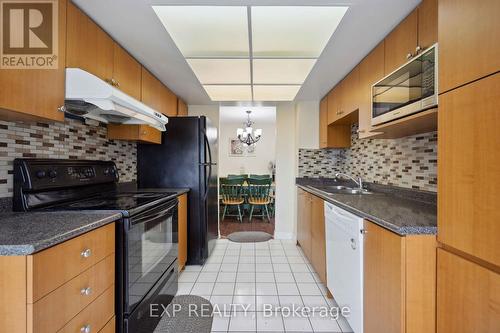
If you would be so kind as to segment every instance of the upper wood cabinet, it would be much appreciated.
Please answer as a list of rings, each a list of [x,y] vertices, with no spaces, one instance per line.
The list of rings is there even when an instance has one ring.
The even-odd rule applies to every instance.
[[[342,96],[340,100],[341,102],[339,118],[345,117],[347,115],[355,111],[359,108],[359,66],[356,66],[346,77],[344,80],[345,81],[342,88]]]
[[[431,46],[437,42],[438,38],[438,0],[423,0],[418,8],[418,46],[425,49]]]
[[[328,97],[326,96],[321,100],[320,104],[319,115],[319,147],[322,148],[326,148],[328,144],[328,137],[327,133],[328,121]]]
[[[113,77],[113,51],[114,43],[110,36],[105,32],[85,14],[73,4],[69,1],[67,13],[67,47],[66,52],[67,56],[66,67],[73,68],[81,68],[97,76],[106,81],[110,82]]]
[[[177,116],[188,116],[188,108],[186,104],[182,99],[178,98],[177,101],[178,102],[177,107]]]
[[[141,98],[142,102],[161,113],[166,113],[167,109],[167,100],[164,96],[164,91],[165,87],[159,80],[146,69],[142,66],[141,75],[142,82],[141,87]]]
[[[379,45],[374,48],[361,62],[358,66],[359,68],[359,138],[364,138],[370,136],[372,112],[372,85],[384,76],[384,42],[382,41]]]
[[[498,238],[500,234],[500,211],[498,207],[498,190],[500,186],[500,73],[461,87],[440,95],[440,110],[438,114],[439,135],[438,146],[439,156],[438,171],[439,175],[438,190],[438,237],[439,241],[454,248],[491,263],[500,266],[500,248]]]
[[[67,0],[60,0],[58,4],[58,69],[0,69],[0,119],[10,121],[39,120],[64,121],[64,113],[57,109],[64,105],[65,91],[66,41],[66,20]]]
[[[141,99],[141,74],[142,68],[141,64],[134,59],[131,55],[118,44],[115,41],[113,49],[113,78],[116,82],[117,88],[140,101]]]
[[[146,143],[160,144],[161,140],[162,132],[154,128],[147,125],[128,125],[108,124],[107,129],[108,129],[107,134],[108,139],[121,140],[136,141]]]
[[[337,118],[338,109],[340,94],[340,89],[341,81],[340,83],[336,85],[333,89],[331,89],[327,96],[327,123],[330,124],[334,122]]]
[[[438,22],[439,58],[439,92],[442,93],[500,70],[500,20],[497,15],[500,11],[500,0],[483,0],[479,2],[466,0],[439,0]]]
[[[163,97],[162,97],[165,101],[165,109],[163,113],[167,116],[173,117],[177,116],[178,112],[177,113],[178,105],[177,96],[167,87],[164,86],[163,93]]]
[[[415,53],[418,42],[418,12],[415,10],[402,21],[399,24],[385,39],[385,67],[384,71],[386,75],[392,72],[406,62]]]

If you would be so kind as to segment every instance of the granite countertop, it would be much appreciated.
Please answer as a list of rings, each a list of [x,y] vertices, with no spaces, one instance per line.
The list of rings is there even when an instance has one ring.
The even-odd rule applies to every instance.
[[[0,213],[0,256],[20,256],[29,255],[40,251],[63,242],[97,228],[115,221],[121,219],[122,215],[119,211],[57,211],[52,212],[16,212]]]
[[[367,219],[381,226],[402,236],[408,235],[431,234],[437,234],[437,213],[436,196],[432,193],[402,189],[392,187],[372,184],[372,186],[368,185],[368,187],[374,194],[361,195],[339,194],[326,194],[320,191],[324,186],[335,184],[330,181],[322,181],[317,179],[299,178],[296,181],[297,186],[329,202],[354,214]]]

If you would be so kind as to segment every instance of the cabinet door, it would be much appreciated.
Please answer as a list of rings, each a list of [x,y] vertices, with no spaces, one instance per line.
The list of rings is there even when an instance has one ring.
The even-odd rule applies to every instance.
[[[328,136],[327,132],[328,128],[328,97],[326,96],[321,100],[320,104],[319,117],[319,147],[322,148],[326,148],[328,144]]]
[[[499,266],[500,266],[500,249],[498,238],[500,234],[500,211],[498,205],[498,190],[500,186],[500,74],[493,75],[441,95],[438,116],[439,137],[438,144],[439,157],[438,170],[440,177],[438,184],[438,238],[440,242]]]
[[[341,98],[342,105],[341,106],[339,118],[341,118],[353,112],[359,108],[359,66],[357,66],[345,77],[345,85],[343,89],[343,98]]]
[[[431,46],[437,42],[438,34],[437,30],[438,12],[438,0],[423,0],[418,9],[418,45],[421,49],[425,49]]]
[[[69,1],[67,13],[67,47],[66,51],[67,57],[66,67],[73,68],[80,68],[93,74],[107,81],[111,81],[113,74],[113,40],[96,24],[84,13]]]
[[[343,112],[344,112],[342,108],[343,108],[345,95],[344,94],[344,89],[346,82],[345,78],[342,81],[337,84],[334,88],[335,94],[335,98],[334,105],[336,110],[333,116],[333,121],[331,122],[334,122],[342,117]]]
[[[418,15],[416,9],[410,14],[385,38],[385,74],[387,75],[408,61],[408,55],[412,55],[415,53],[415,49],[417,45],[417,25]]]
[[[439,92],[441,93],[490,74],[500,70],[500,21],[498,17],[500,10],[500,0],[483,0],[479,2],[467,0],[440,0],[438,12],[439,67]]]
[[[178,212],[178,259],[179,271],[184,269],[187,259],[187,198],[187,194],[185,193],[179,197]]]
[[[161,144],[161,131],[147,125],[127,125],[107,124],[107,135],[108,139],[113,140],[140,141],[138,142],[148,143]]]
[[[405,294],[404,290],[405,278],[404,260],[405,257],[404,238],[382,228],[370,222],[365,221],[365,227],[366,231],[364,243],[364,310],[364,332],[367,333],[397,333],[404,332],[405,324],[404,318],[405,312]],[[381,309],[380,311],[373,309]]]
[[[114,46],[113,77],[117,83],[117,88],[140,101],[141,99],[141,70],[142,66],[128,53],[119,45],[115,41]]]
[[[142,82],[141,87],[141,98],[142,102],[159,112],[161,112],[165,109],[166,103],[163,103],[161,96],[162,91],[164,88],[162,83],[146,69],[142,66],[141,73]]]
[[[369,135],[369,132],[371,128],[371,120],[372,116],[371,112],[372,108],[372,85],[384,76],[384,43],[383,41],[372,50],[368,56],[363,59],[359,66],[359,137],[362,138]]]
[[[67,0],[58,1],[58,69],[0,69],[0,119],[14,121],[19,120],[23,121],[26,120],[43,119],[60,121],[64,121],[64,114],[57,109],[64,105],[65,91],[66,35],[66,18]]]
[[[500,303],[500,275],[474,263],[438,248],[437,311],[437,333],[460,333],[479,332],[483,333],[500,332],[500,311],[498,307]]]
[[[177,116],[188,116],[188,108],[186,104],[182,99],[178,98],[177,111]]]
[[[177,116],[177,105],[178,107],[177,97],[168,87],[164,86],[163,87],[162,97],[163,99],[165,104],[165,108],[163,113],[167,116],[173,117]]]
[[[312,202],[311,207],[311,262],[315,270],[318,274],[322,282],[326,284],[326,249],[325,228],[324,205],[324,200],[313,195],[311,197]]]
[[[302,249],[306,256],[310,259],[311,257],[311,227],[310,223],[311,215],[311,195],[307,192],[303,190],[299,189],[298,192],[298,211],[297,240]]]
[[[335,87],[328,93],[327,98],[327,111],[328,109],[327,116],[327,123],[329,124],[333,123],[336,119],[338,110],[338,85]]]

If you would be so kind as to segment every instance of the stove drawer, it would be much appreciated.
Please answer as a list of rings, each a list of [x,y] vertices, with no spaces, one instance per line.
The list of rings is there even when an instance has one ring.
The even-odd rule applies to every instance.
[[[27,290],[27,298],[28,304],[34,303],[43,297],[78,275],[106,257],[115,252],[115,225],[112,223],[55,246],[48,249],[27,257],[27,269],[28,273]]]
[[[76,315],[92,302],[111,286],[114,285],[115,275],[115,260],[114,255],[110,255],[84,272],[33,304],[28,304],[28,313],[32,311],[32,331],[37,333],[54,332],[58,331]]]

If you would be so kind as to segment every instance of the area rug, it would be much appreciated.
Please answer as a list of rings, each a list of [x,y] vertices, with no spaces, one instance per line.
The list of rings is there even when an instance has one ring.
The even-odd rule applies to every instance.
[[[259,231],[244,231],[240,232],[234,232],[228,235],[227,237],[230,241],[243,243],[250,242],[264,242],[269,240],[273,238],[274,237],[270,234],[265,232]]]
[[[154,331],[154,333],[210,333],[212,328],[213,316],[212,317],[213,307],[209,301],[199,296],[191,295],[180,295],[173,298],[172,303],[167,306],[161,320]]]

